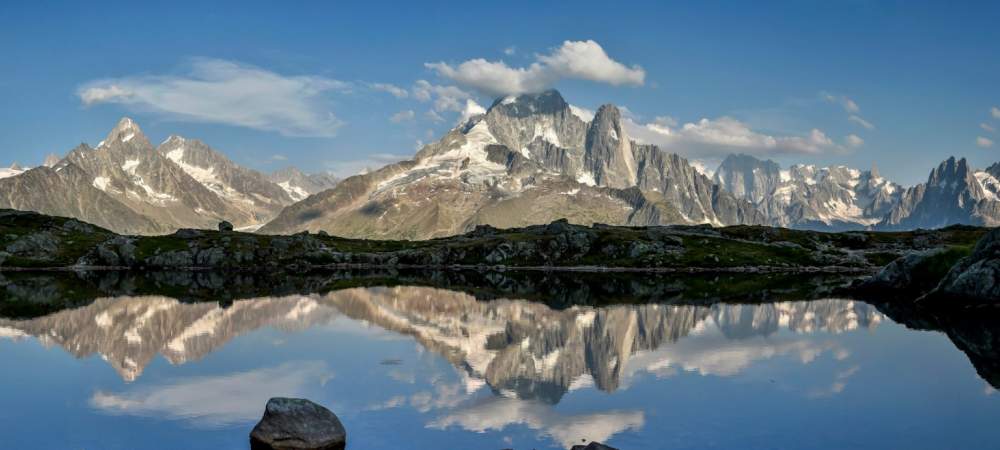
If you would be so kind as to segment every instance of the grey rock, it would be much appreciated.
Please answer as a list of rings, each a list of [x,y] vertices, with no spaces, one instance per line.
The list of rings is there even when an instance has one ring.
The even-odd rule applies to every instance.
[[[930,258],[940,255],[946,251],[943,247],[929,250],[911,253],[896,259],[888,264],[873,276],[862,284],[862,288],[893,289],[902,289],[909,290],[921,280],[915,280],[913,276],[914,269]]]
[[[983,303],[994,304],[1000,301],[1000,228],[991,231],[978,242],[972,254],[957,263],[949,272],[934,291],[927,297],[934,299],[955,300],[969,304]]]
[[[618,108],[613,105],[607,104],[600,107],[591,123],[586,136],[586,151],[583,164],[586,170],[593,174],[593,178],[598,185],[620,188],[627,188],[635,185],[638,167],[632,147],[632,143],[622,125],[621,114]]]
[[[251,450],[343,450],[346,445],[346,431],[337,416],[328,409],[322,406],[305,399],[281,398],[273,398],[268,401],[263,417],[250,434]]]
[[[977,174],[964,158],[958,159],[952,157],[942,163],[930,173],[927,182],[907,189],[900,201],[876,227],[880,230],[899,230],[921,228],[937,228],[955,224],[994,226],[1000,225],[1000,201],[996,200],[996,192],[992,192],[978,180]],[[996,177],[988,171],[999,166],[995,165],[985,172],[994,178]]]
[[[204,236],[204,232],[200,230],[191,229],[183,228],[185,229],[180,229],[175,232],[175,236],[185,239],[189,239],[198,238]]]
[[[6,246],[6,252],[12,254],[21,256],[44,257],[53,255],[58,249],[59,239],[48,231],[43,231],[22,236]]]

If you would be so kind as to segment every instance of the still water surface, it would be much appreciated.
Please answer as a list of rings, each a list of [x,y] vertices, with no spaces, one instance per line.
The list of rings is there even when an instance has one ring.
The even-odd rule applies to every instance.
[[[512,297],[483,300],[464,292],[421,286],[343,288],[322,293],[252,297],[229,302],[184,302],[166,295],[125,295],[104,297],[32,318],[0,318],[0,419],[5,449],[247,448],[247,436],[271,396],[307,397],[335,411],[347,428],[350,449],[564,449],[583,441],[598,440],[623,449],[754,448],[997,448],[1000,444],[1000,397],[963,350],[943,331],[919,331],[900,325],[869,304],[845,299],[684,305],[651,303],[556,307]],[[986,379],[997,362],[980,353],[972,356]],[[981,330],[963,330],[966,342],[993,328],[988,324]]]

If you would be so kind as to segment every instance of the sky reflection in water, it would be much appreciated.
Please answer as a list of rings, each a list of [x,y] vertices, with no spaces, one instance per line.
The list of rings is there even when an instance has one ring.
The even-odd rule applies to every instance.
[[[963,353],[943,333],[908,330],[864,303],[842,299],[753,305],[719,304],[711,306],[622,305],[555,310],[543,304],[516,300],[479,301],[464,293],[424,287],[346,289],[321,295],[272,297],[236,301],[226,309],[214,303],[183,303],[166,296],[100,298],[86,306],[27,320],[0,319],[0,387],[5,406],[0,414],[10,448],[245,448],[249,431],[272,395],[306,397],[332,408],[346,425],[351,449],[450,448],[459,449],[566,448],[583,440],[600,440],[625,449],[684,448],[972,448],[1000,442],[1000,402]]]

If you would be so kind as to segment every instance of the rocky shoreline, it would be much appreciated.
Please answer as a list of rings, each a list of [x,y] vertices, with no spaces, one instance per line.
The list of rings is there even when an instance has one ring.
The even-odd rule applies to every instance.
[[[549,224],[503,230],[481,225],[466,234],[424,241],[382,241],[334,237],[321,232],[280,236],[235,232],[229,223],[221,223],[218,231],[183,229],[165,236],[123,236],[77,220],[11,210],[0,210],[0,271],[222,271],[256,273],[305,274],[313,271],[374,270],[471,270],[502,273],[507,271],[588,273],[685,274],[819,274],[872,275],[850,286],[845,292],[881,297],[907,297],[925,304],[993,304],[1000,296],[1000,234],[996,229],[962,226],[905,232],[860,232],[826,233],[757,226],[712,227],[699,226],[620,227],[597,224],[587,227],[560,220]]]
[[[945,248],[970,248],[988,229],[958,226],[938,230],[888,233],[864,232],[825,233],[758,226],[717,227],[701,226],[620,227],[597,224],[587,227],[560,220],[549,224],[502,230],[483,225],[461,235],[424,241],[386,241],[340,238],[321,233],[303,233],[287,236],[253,234],[232,231],[225,223],[218,231],[185,229],[163,236],[123,236],[77,220],[9,210],[0,210],[0,270],[121,270],[187,270],[210,269],[299,273],[313,269],[372,268],[402,268],[597,271],[686,273],[872,273],[893,260],[913,252]]]

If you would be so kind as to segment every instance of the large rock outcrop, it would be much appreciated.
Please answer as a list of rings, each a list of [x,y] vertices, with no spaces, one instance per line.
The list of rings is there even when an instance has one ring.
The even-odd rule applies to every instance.
[[[928,297],[931,301],[970,304],[995,304],[1000,302],[1000,229],[994,229],[980,240],[970,256],[959,261],[948,273],[938,286]]]

